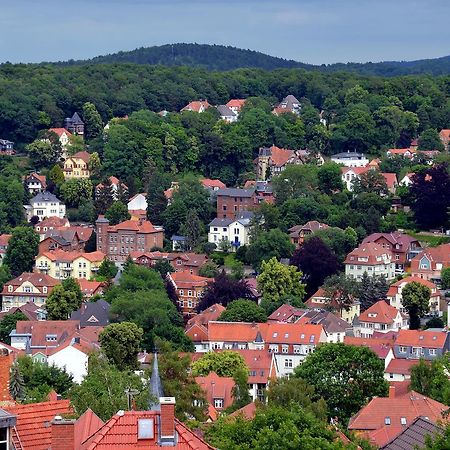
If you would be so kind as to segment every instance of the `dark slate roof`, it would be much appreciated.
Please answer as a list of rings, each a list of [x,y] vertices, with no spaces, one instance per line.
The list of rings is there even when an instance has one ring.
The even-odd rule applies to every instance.
[[[270,157],[272,155],[272,151],[270,147],[262,147],[260,148],[259,149],[259,157]]]
[[[80,327],[95,326],[107,326],[109,323],[109,316],[110,304],[104,300],[101,299],[95,302],[88,302],[84,303],[79,310],[72,312],[70,320],[80,320]],[[93,315],[97,320],[96,322],[88,321]]]
[[[366,156],[362,153],[352,152],[343,152],[341,153],[335,154],[331,156],[331,158],[342,159],[350,159],[359,158],[363,158]]]
[[[210,222],[209,226],[227,227],[228,226],[235,221],[235,220],[227,218],[215,218]]]
[[[444,430],[423,417],[418,417],[398,435],[392,440],[384,446],[379,448],[382,450],[412,450],[423,447],[425,443],[425,437],[428,435],[442,434]]]
[[[72,117],[71,120],[72,124],[84,124],[84,123],[81,119],[77,112],[75,112]]]
[[[228,117],[232,117],[236,116],[236,113],[229,108],[228,106],[224,105],[218,105],[217,108],[218,111],[221,116]]]
[[[186,237],[185,236],[173,235],[172,234],[171,240],[177,242],[182,242],[186,241]]]
[[[332,313],[321,309],[313,310],[306,313],[304,317],[308,317],[310,319],[308,323],[315,324],[323,326],[326,332],[335,333],[344,333],[352,327],[349,323]]]
[[[217,190],[217,195],[227,196],[232,197],[246,197],[251,198],[254,194],[255,190],[254,188],[250,189],[232,188],[223,188]]]
[[[39,193],[34,197],[30,200],[30,204],[36,203],[39,202],[57,202],[61,203],[61,201],[53,194],[49,192],[45,191],[46,192],[41,192]]]
[[[96,221],[96,223],[108,223],[109,225],[109,220],[103,216],[99,216]]]
[[[254,218],[254,213],[251,211],[245,210],[241,210],[243,211],[239,211],[236,215],[236,219],[238,220],[243,219],[248,219],[250,220]]]

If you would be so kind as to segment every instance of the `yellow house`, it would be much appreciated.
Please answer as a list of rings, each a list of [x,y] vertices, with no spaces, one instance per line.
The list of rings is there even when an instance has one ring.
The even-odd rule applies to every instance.
[[[64,167],[63,171],[66,179],[77,178],[89,178],[90,176],[89,164],[90,158],[90,154],[85,151],[81,151],[67,158],[64,163]]]
[[[37,256],[35,268],[37,272],[45,273],[56,279],[63,279],[71,277],[78,279],[90,279],[95,275],[106,256],[105,254],[99,251],[88,253],[83,253],[76,251],[69,252],[58,249],[41,253]]]

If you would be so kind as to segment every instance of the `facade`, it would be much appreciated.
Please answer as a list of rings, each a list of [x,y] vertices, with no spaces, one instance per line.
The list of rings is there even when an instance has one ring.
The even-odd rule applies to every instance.
[[[87,151],[82,151],[68,157],[64,162],[64,166],[63,170],[65,179],[69,179],[76,178],[74,179],[89,178],[90,176],[90,171],[89,167],[90,155]]]
[[[215,372],[211,372],[206,376],[201,376],[195,377],[195,381],[200,387],[204,393],[207,401],[209,405],[213,406],[216,411],[220,412],[233,405],[233,396],[232,394],[235,383],[233,377],[219,377]]]
[[[155,252],[132,252],[130,255],[134,262],[137,264],[152,268],[158,261],[168,261],[176,272],[182,271],[186,271],[194,275],[199,275],[200,268],[209,260],[206,254],[186,253],[180,253],[176,252],[172,253],[165,253],[158,251]]]
[[[44,274],[23,272],[20,276],[5,283],[2,292],[2,311],[8,311],[12,308],[22,306],[29,302],[31,302],[40,307],[44,305],[48,296],[56,285],[60,282],[49,275]]]
[[[45,191],[39,193],[34,197],[30,200],[30,204],[25,207],[27,215],[28,222],[32,217],[37,216],[41,222],[45,218],[53,217],[64,218],[66,211],[66,207],[55,195]]]
[[[349,192],[353,192],[353,183],[359,178],[361,174],[365,173],[369,170],[374,170],[369,166],[347,166],[341,168],[342,175],[341,178],[346,188]]]
[[[41,175],[35,172],[32,173],[24,177],[24,182],[30,194],[37,194],[38,192],[42,192],[46,190],[47,185],[46,181],[46,177],[45,175]]]
[[[345,275],[360,281],[365,272],[370,276],[376,275],[379,276],[383,276],[389,280],[395,278],[395,264],[392,260],[392,253],[387,249],[370,241],[369,243],[363,243],[358,247],[348,254],[344,262],[345,266]]]
[[[256,205],[255,188],[248,189],[232,188],[224,188],[216,191],[217,195],[217,218],[221,218],[234,219],[240,212],[249,210]]]
[[[231,123],[236,122],[238,118],[238,114],[228,107],[229,106],[223,105],[217,105],[217,110],[220,116],[220,119],[226,121],[224,122]]]
[[[194,275],[186,271],[178,271],[180,272],[169,273],[167,276],[167,280],[172,284],[176,291],[178,298],[178,304],[184,315],[191,315],[195,314],[196,308],[199,303],[204,291],[209,283],[213,281],[213,279]]]
[[[421,253],[420,253],[411,260],[411,275],[417,277],[437,283],[439,286],[441,279],[441,270],[450,266],[450,244],[444,244],[436,247],[430,247],[426,249]]]
[[[411,368],[419,362],[417,360],[399,359],[392,359],[388,365],[385,369],[384,374],[385,379],[390,382],[400,382],[409,381],[411,378]]]
[[[412,282],[416,282],[421,284],[429,288],[431,292],[430,301],[430,313],[437,315],[441,315],[440,308],[440,304],[441,294],[439,290],[435,284],[430,281],[415,276],[411,276],[402,279],[394,283],[390,286],[387,294],[387,298],[392,306],[404,313],[408,313],[402,304],[402,291],[404,287],[408,284]]]
[[[301,164],[302,162],[296,155],[295,150],[284,149],[273,145],[268,148],[260,148],[258,156],[255,161],[255,171],[258,180],[264,180],[269,179],[273,176],[279,175],[287,166],[289,164]]]
[[[75,343],[72,345],[67,345],[50,352],[51,353],[47,358],[47,364],[57,367],[64,370],[73,377],[73,381],[78,384],[81,383],[87,374],[88,364],[88,351],[79,344]]]
[[[328,224],[321,223],[317,221],[310,221],[303,225],[296,225],[292,227],[288,230],[291,243],[295,245],[297,249],[302,245],[306,237],[319,230],[329,228]]]
[[[0,139],[0,154],[8,155],[12,155],[15,153],[14,148],[14,142],[8,140],[2,139]]]
[[[66,129],[64,128],[51,128],[47,131],[55,133],[58,137],[63,153],[62,157],[66,157],[68,148],[70,145],[70,139],[72,135],[73,134]]]
[[[394,345],[394,352],[395,358],[402,359],[417,359],[433,360],[441,356],[449,350],[449,337],[448,333],[444,331],[418,330],[401,330],[399,333]]]
[[[384,300],[380,300],[365,311],[355,320],[353,329],[355,337],[371,338],[375,330],[382,333],[387,333],[391,331],[398,331],[401,329],[407,329],[409,325],[409,322],[406,316],[393,306],[387,304]]]
[[[140,193],[135,195],[128,201],[127,207],[128,205],[128,210],[131,214],[134,211],[145,211],[146,214],[148,204],[147,203],[146,197],[146,193]]]
[[[447,151],[449,150],[450,136],[450,129],[442,129],[439,133],[440,139],[444,146]]]
[[[65,118],[64,123],[64,128],[71,133],[74,134],[83,136],[84,134],[84,123],[81,119],[77,112],[75,112],[72,117],[68,118]]]
[[[99,251],[88,253],[82,253],[78,251],[65,251],[59,249],[39,254],[36,258],[35,270],[39,272],[50,276],[56,279],[61,280],[71,277],[78,279],[90,279],[95,275],[106,256],[103,252]]]
[[[224,218],[215,218],[209,225],[208,242],[216,244],[219,250],[221,250],[220,245],[221,242],[225,241],[229,243],[233,251],[235,251],[241,246],[250,244],[251,218],[252,214],[244,215],[240,214],[241,218],[234,219]]]
[[[369,161],[365,155],[361,153],[353,152],[342,152],[344,153],[335,154],[331,156],[331,161],[332,161],[338,164],[341,164],[347,167],[366,167],[369,163]]]
[[[109,259],[119,264],[125,262],[128,256],[135,252],[146,252],[150,251],[155,247],[163,248],[164,232],[162,227],[153,226],[152,223],[146,220],[128,220],[114,226],[109,226],[109,221],[105,218],[100,216],[96,222],[96,227],[97,249],[107,255]]]
[[[390,233],[374,233],[364,239],[362,244],[372,242],[390,251],[393,256],[393,261],[395,264],[395,272],[399,274],[404,273],[406,268],[414,257],[421,253],[422,247],[420,243],[417,239],[403,233],[395,231]]]

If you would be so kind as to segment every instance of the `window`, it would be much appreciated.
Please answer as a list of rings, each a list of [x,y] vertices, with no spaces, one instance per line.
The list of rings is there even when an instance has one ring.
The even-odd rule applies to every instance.
[[[391,418],[388,416],[386,416],[384,421],[385,425],[390,425],[391,423]]]
[[[298,345],[294,345],[293,350],[295,355],[296,354],[300,354],[301,352],[301,347]]]
[[[288,345],[282,345],[282,353],[288,353],[289,347]]]
[[[188,308],[193,308],[193,301],[192,300],[188,300],[187,304],[188,302]]]
[[[405,425],[407,424],[407,420],[406,417],[401,417],[400,419],[401,425]]]
[[[214,226],[213,231],[217,232],[219,230],[217,229],[219,228],[215,227]]]
[[[227,228],[225,227],[223,227],[223,232],[227,232]]]
[[[179,291],[179,295],[182,296],[184,295],[184,290],[180,289]]]
[[[429,349],[429,354],[433,356],[437,355],[436,354],[436,349]]]
[[[293,367],[293,363],[292,359],[285,359],[284,366],[286,368],[291,368]]]
[[[13,287],[14,286],[10,285],[8,287],[8,292],[13,292]]]
[[[399,352],[402,353],[406,353],[407,350],[406,347],[402,346],[399,348]]]
[[[215,399],[214,400],[214,407],[217,409],[222,409],[224,404],[224,400],[222,399],[217,398]]]
[[[192,297],[192,290],[188,290],[187,295],[188,297]]]

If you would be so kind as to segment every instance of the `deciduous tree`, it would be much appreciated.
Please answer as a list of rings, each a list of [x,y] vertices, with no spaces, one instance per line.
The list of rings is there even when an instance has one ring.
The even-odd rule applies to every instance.
[[[211,372],[215,372],[218,376],[225,377],[233,377],[237,369],[241,369],[248,370],[248,368],[243,357],[237,352],[227,350],[220,352],[210,352],[206,353],[200,358],[192,364],[192,372],[194,376],[206,376]]]
[[[408,312],[410,319],[410,329],[418,329],[420,326],[420,319],[429,309],[429,303],[431,295],[431,291],[430,288],[416,281],[406,284],[402,290],[402,305]]]
[[[239,299],[233,301],[229,303],[226,309],[220,316],[218,319],[219,321],[232,322],[252,322],[261,323],[267,321],[267,316],[265,310],[259,306],[254,301],[245,299]]]
[[[9,268],[13,276],[17,276],[24,272],[31,272],[34,266],[34,260],[38,253],[39,239],[39,235],[30,227],[18,227],[13,230],[12,236],[9,241],[5,257],[4,262]]]
[[[78,309],[81,305],[81,300],[79,299],[74,291],[65,289],[62,285],[56,285],[46,300],[46,307],[48,314],[48,320],[67,320],[72,312]]]
[[[111,225],[116,225],[122,222],[131,218],[131,216],[126,205],[119,201],[115,201],[106,211],[105,214],[105,218],[109,220]]]

